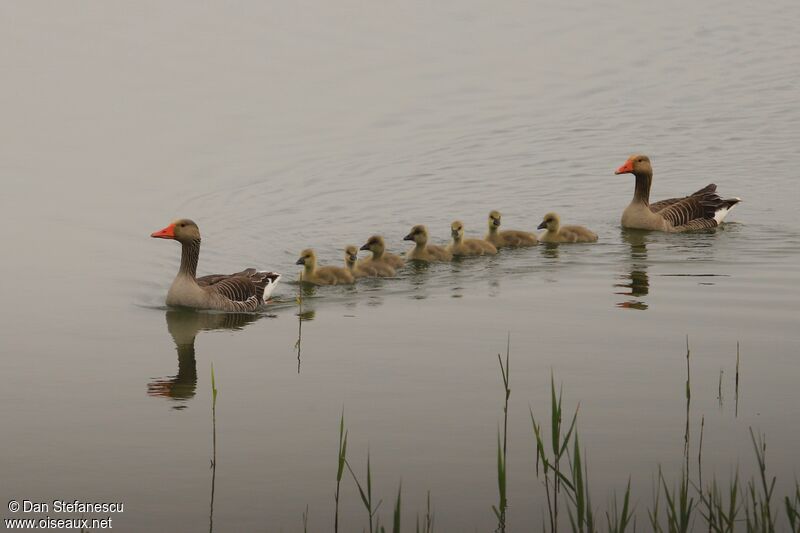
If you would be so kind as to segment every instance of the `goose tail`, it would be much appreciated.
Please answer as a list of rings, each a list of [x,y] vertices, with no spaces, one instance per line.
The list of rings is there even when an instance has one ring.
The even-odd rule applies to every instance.
[[[742,200],[737,197],[733,197],[735,198],[725,199],[720,201],[718,206],[714,213],[714,219],[718,225],[722,223],[724,219],[727,215],[733,208],[737,204]]]
[[[258,272],[264,276],[265,282],[263,294],[262,299],[266,304],[278,283],[281,278],[281,274],[273,272]]]

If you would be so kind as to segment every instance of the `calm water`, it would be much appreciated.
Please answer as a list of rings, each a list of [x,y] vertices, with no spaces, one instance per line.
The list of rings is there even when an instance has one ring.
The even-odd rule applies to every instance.
[[[798,473],[800,440],[800,283],[798,58],[800,5],[793,1],[640,3],[615,0],[580,6],[554,2],[458,3],[250,2],[215,8],[188,2],[84,3],[12,3],[1,7],[0,238],[3,245],[0,376],[0,499],[124,501],[114,529],[193,531],[209,527],[212,438],[210,370],[214,364],[218,389],[214,523],[216,530],[298,531],[307,504],[312,531],[331,529],[339,414],[344,407],[352,461],[360,475],[370,448],[376,495],[390,502],[402,477],[407,524],[431,492],[439,531],[491,531],[496,500],[495,447],[503,395],[496,357],[511,331],[510,524],[514,531],[542,523],[542,490],[535,476],[529,412],[547,415],[551,369],[563,385],[569,410],[579,401],[581,440],[588,450],[593,497],[600,506],[631,477],[641,513],[649,503],[651,477],[661,463],[672,478],[680,469],[685,417],[685,335],[691,339],[693,391],[690,422],[695,440],[704,416],[704,471],[725,477],[738,462],[747,476],[753,463],[748,426],[767,433],[769,467],[786,485]],[[598,231],[599,244],[505,252],[494,258],[400,272],[399,278],[307,293],[299,354],[294,260],[301,249],[312,245],[324,262],[340,264],[343,246],[382,232],[395,252],[412,223],[426,223],[437,242],[446,240],[451,220],[461,218],[470,234],[483,234],[486,214],[500,208],[505,228],[533,229],[549,209]],[[162,302],[178,264],[178,246],[147,236],[180,215],[196,219],[203,233],[201,273],[260,266],[287,274],[268,315],[222,316],[168,312]],[[743,197],[724,229],[710,235],[625,234],[617,222],[633,191],[633,179],[612,173],[632,152],[648,153],[655,163],[654,199],[689,193],[713,181],[723,195]],[[360,530],[364,522],[355,486],[348,478],[343,491],[343,530]],[[741,380],[737,414],[733,386],[737,340],[741,347]]]

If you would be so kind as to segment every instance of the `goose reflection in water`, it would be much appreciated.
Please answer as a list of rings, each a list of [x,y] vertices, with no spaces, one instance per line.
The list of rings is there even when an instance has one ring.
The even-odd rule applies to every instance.
[[[629,246],[630,260],[629,271],[619,276],[621,282],[614,285],[614,287],[628,289],[624,292],[615,292],[615,294],[633,297],[616,304],[617,307],[627,309],[645,310],[649,308],[643,298],[649,294],[649,277],[647,271],[647,236],[648,232],[640,230],[622,230],[622,238]]]
[[[162,397],[181,403],[172,407],[176,409],[182,409],[186,407],[185,402],[196,396],[197,374],[195,354],[195,339],[198,332],[222,329],[239,330],[261,317],[263,315],[248,313],[229,313],[199,312],[187,310],[168,310],[165,315],[167,324],[167,328],[175,343],[178,356],[178,370],[177,375],[153,379],[147,386],[149,396]]]

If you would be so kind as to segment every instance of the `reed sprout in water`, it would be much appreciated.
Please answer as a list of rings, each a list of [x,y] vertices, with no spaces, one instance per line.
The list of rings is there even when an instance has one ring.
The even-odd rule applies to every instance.
[[[500,367],[504,390],[503,425],[502,445],[501,447],[500,431],[498,428],[497,445],[497,464],[498,480],[499,502],[497,506],[491,506],[498,520],[497,532],[505,533],[506,527],[507,493],[507,433],[508,411],[508,403],[511,392],[509,385],[510,369],[509,365],[510,349],[510,333],[507,342],[507,349],[505,365],[500,354],[497,355]]]
[[[379,500],[376,505],[373,500],[372,487],[371,462],[369,450],[367,454],[366,481],[366,491],[359,481],[349,462],[345,458],[345,463],[356,484],[363,504],[368,515],[369,532],[374,533],[373,520],[383,500]]]
[[[344,413],[343,409],[340,420],[339,435],[338,462],[336,479],[335,506],[334,531],[338,533],[339,527],[339,514],[340,486],[346,461],[347,439],[347,433],[344,429]]]
[[[759,474],[759,483],[755,480],[751,479],[748,484],[749,499],[745,505],[745,513],[748,531],[759,531],[770,532],[775,531],[775,522],[772,511],[772,501],[776,480],[774,476],[769,480],[766,470],[766,441],[763,435],[756,436],[751,427],[750,429],[751,438],[755,451]]]
[[[420,523],[419,515],[417,515],[416,526],[416,533],[433,533],[434,529],[434,517],[431,508],[430,490],[427,493],[427,499],[426,514],[424,518],[422,523]],[[798,498],[800,498],[800,493],[798,493]]]
[[[553,373],[551,371],[551,387],[550,434],[551,453],[546,452],[545,439],[541,424],[537,423],[531,408],[530,414],[536,445],[536,469],[538,477],[540,463],[542,468],[550,527],[550,531],[557,532],[559,525],[559,495],[563,487],[572,492],[574,497],[575,487],[574,482],[569,479],[562,470],[562,460],[567,456],[569,443],[576,426],[578,411],[577,407],[568,428],[564,434],[563,427],[562,391],[560,388],[557,397]]]

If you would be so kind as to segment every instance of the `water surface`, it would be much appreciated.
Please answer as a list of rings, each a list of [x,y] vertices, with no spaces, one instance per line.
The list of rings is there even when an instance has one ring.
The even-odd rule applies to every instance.
[[[2,7],[0,165],[0,238],[3,242],[0,395],[2,499],[125,501],[118,530],[197,530],[208,526],[211,489],[211,363],[217,384],[214,526],[219,530],[298,530],[307,504],[312,530],[331,529],[339,414],[344,408],[353,465],[361,475],[370,449],[376,493],[388,503],[402,477],[408,524],[430,491],[441,531],[491,530],[496,499],[495,448],[503,395],[496,357],[511,332],[510,526],[540,525],[543,493],[535,476],[529,412],[547,415],[551,370],[563,385],[569,410],[580,402],[581,441],[587,447],[595,499],[600,505],[629,478],[647,506],[651,476],[659,467],[679,472],[685,427],[685,336],[691,340],[693,391],[690,422],[694,437],[704,416],[705,476],[753,466],[748,426],[767,433],[769,468],[788,483],[796,471],[800,429],[800,390],[797,386],[800,314],[797,162],[800,154],[797,66],[799,7],[795,2],[687,2],[657,5],[612,0],[584,6],[546,2],[462,2],[446,5],[301,2],[199,6],[191,2],[111,4],[16,3]],[[502,210],[504,228],[533,229],[550,209],[599,233],[599,243],[504,252],[496,257],[401,271],[396,278],[312,291],[304,296],[300,346],[294,260],[303,248],[314,247],[324,263],[341,263],[343,248],[381,232],[397,253],[411,224],[425,223],[437,243],[446,241],[451,220],[462,219],[469,235],[482,235],[489,210]],[[233,271],[249,265],[275,269],[287,275],[268,313],[241,316],[195,315],[165,309],[162,302],[178,264],[178,246],[147,236],[181,215],[197,220],[203,234],[200,273]],[[655,168],[653,199],[686,194],[714,181],[723,195],[744,198],[720,231],[686,236],[621,231],[618,218],[633,192],[632,178],[612,173],[634,151],[650,154]],[[364,519],[355,487],[348,478],[343,495],[344,530],[359,529]],[[733,390],[737,341],[742,355],[738,407]]]

